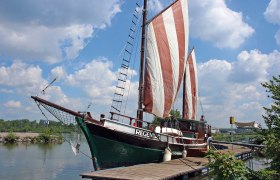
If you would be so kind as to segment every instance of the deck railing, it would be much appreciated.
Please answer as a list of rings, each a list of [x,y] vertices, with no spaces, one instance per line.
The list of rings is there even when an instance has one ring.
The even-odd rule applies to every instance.
[[[114,120],[119,121],[118,119],[114,118],[114,116],[118,116],[128,120],[128,124],[131,125],[135,126],[136,127],[140,127],[146,129],[150,129],[151,123],[151,122],[140,120],[139,119],[128,116],[121,114],[113,112],[110,112],[111,115],[110,120]],[[140,125],[141,123],[142,127]]]

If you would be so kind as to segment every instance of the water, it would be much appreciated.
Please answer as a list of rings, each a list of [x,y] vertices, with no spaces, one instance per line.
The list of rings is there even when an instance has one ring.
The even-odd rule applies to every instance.
[[[91,159],[80,153],[76,157],[74,154],[69,143],[65,142],[62,144],[28,144],[30,145],[22,144],[17,145],[15,144],[9,145],[5,145],[0,142],[0,179],[20,179],[24,180],[37,179],[49,179],[56,180],[65,179],[69,180],[74,179],[83,179],[78,175],[84,172],[88,172],[93,171],[93,167]],[[87,144],[84,139],[82,142],[81,149],[85,154],[90,155],[90,152]]]
[[[245,162],[246,166],[253,170],[257,171],[269,167],[269,162],[271,161],[265,158],[261,158],[255,157],[251,159],[249,159]]]
[[[20,179],[24,180],[37,179],[47,180],[48,179],[54,180],[58,180],[65,179],[70,180],[83,179],[79,176],[81,173],[93,171],[93,167],[91,159],[81,153],[76,156],[74,154],[69,143],[65,142],[62,144],[28,144],[30,145],[22,144],[4,145],[0,142],[0,179],[5,179],[9,180]],[[246,162],[247,166],[249,167],[253,166],[253,170],[258,170],[266,167],[267,160],[254,158]],[[81,151],[90,156],[89,148],[86,142],[84,137],[82,137]],[[198,179],[208,179],[208,176],[199,176],[192,178],[189,178],[195,180]],[[66,135],[68,141],[70,137],[75,143],[75,136]]]

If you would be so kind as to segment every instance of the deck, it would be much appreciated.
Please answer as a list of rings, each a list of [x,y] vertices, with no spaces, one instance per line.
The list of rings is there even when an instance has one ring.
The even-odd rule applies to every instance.
[[[81,174],[82,178],[99,179],[124,179],[128,180],[133,179],[137,180],[138,179],[150,179],[159,180],[170,179],[194,173],[198,173],[205,169],[208,162],[208,158],[192,157],[188,157],[184,158],[178,159],[160,163],[153,163],[137,165],[127,167],[123,167],[104,170],[97,171],[86,173]],[[234,152],[236,156],[242,159],[245,159],[249,157],[251,153],[251,149],[244,147],[233,145],[233,150],[231,145],[221,144],[229,149],[219,150],[221,153],[225,153]]]

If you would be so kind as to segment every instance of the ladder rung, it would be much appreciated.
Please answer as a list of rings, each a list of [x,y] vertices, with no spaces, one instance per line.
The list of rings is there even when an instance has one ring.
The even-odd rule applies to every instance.
[[[129,63],[129,61],[125,59],[122,60],[126,62]]]
[[[128,75],[121,72],[120,73],[121,75],[126,76]]]
[[[116,86],[116,88],[125,89],[124,87]]]
[[[113,106],[111,106],[112,108],[119,112],[121,111],[119,110]]]
[[[134,37],[132,37],[129,33],[129,37],[132,39],[134,39]]]
[[[115,102],[119,102],[119,103],[123,101],[117,100],[112,100]]]
[[[123,94],[115,93],[114,94],[121,96],[123,96]]]
[[[126,82],[126,80],[118,79],[119,81]]]
[[[131,28],[130,27],[130,31],[135,32],[135,30],[134,30]]]
[[[128,40],[127,43],[131,45],[132,46],[134,45],[130,42]]]
[[[128,66],[123,64],[122,63],[121,67],[127,69],[128,69]]]
[[[137,24],[133,21],[131,22],[135,25]]]
[[[125,49],[126,52],[130,54],[132,53],[128,50],[126,49]]]
[[[138,16],[135,14],[132,15],[137,19],[138,19]]]

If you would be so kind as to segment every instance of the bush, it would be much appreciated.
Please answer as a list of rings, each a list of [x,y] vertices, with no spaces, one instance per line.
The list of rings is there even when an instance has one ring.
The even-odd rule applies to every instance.
[[[39,134],[39,135],[36,139],[37,142],[48,143],[50,142],[51,136],[50,134],[46,133],[41,133],[43,134]]]
[[[19,137],[15,135],[17,134],[13,133],[9,133],[5,138],[4,136],[4,141],[7,143],[15,143]]]
[[[255,180],[279,180],[279,176],[277,176],[277,171],[267,169],[263,169],[258,171],[254,171],[248,168],[248,173],[247,175],[248,179]]]
[[[206,157],[209,159],[209,163],[210,173],[209,175],[215,179],[221,180],[226,179],[230,179],[234,180],[241,179],[248,179],[244,176],[247,174],[244,162],[235,158],[236,157],[232,154],[221,154],[220,152],[210,151],[209,151]]]

